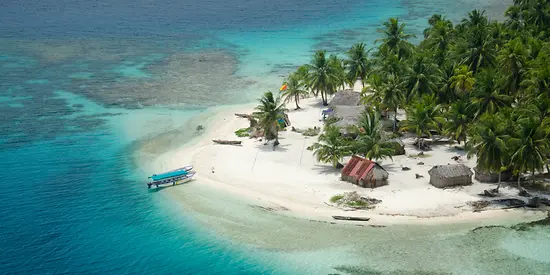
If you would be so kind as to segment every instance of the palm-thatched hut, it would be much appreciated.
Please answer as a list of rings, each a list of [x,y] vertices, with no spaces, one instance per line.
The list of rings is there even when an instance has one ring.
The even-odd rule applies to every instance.
[[[452,164],[447,165],[441,165],[435,166],[429,170],[430,180],[430,184],[438,188],[443,188],[453,186],[461,186],[468,185],[472,184],[472,177],[473,173],[470,168],[462,164]]]
[[[341,179],[343,180],[362,187],[370,187],[372,188],[382,186],[388,184],[387,180],[390,174],[381,166],[377,163],[367,159],[357,156],[353,156],[348,162],[342,170]]]
[[[499,174],[497,173],[490,173],[482,171],[476,167],[473,169],[475,173],[474,176],[475,179],[481,182],[488,183],[497,183],[499,178]],[[505,181],[510,180],[513,176],[512,171],[505,171],[501,173],[501,181]]]
[[[345,89],[347,90],[342,90],[335,93],[333,98],[329,101],[329,106],[333,107],[336,106],[357,106],[361,105],[360,100],[361,100],[361,96],[359,92],[356,92],[350,89]]]

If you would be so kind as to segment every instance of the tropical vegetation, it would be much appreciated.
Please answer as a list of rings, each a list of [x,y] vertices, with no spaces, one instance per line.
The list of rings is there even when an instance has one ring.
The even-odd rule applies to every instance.
[[[548,171],[550,150],[550,31],[550,0],[523,0],[514,2],[505,13],[506,19],[502,22],[489,19],[484,11],[472,10],[462,21],[454,23],[437,13],[431,17],[420,41],[411,44],[413,36],[405,23],[397,18],[391,18],[383,23],[379,31],[380,36],[373,49],[367,49],[364,43],[355,44],[346,53],[328,53],[322,50],[315,52],[310,62],[302,66],[285,80],[289,88],[282,94],[286,101],[295,101],[297,109],[299,99],[307,95],[320,96],[323,105],[327,105],[329,97],[338,90],[359,80],[364,86],[362,102],[369,107],[359,119],[359,123],[346,135],[334,124],[327,125],[312,148],[319,160],[340,166],[343,156],[357,154],[376,160],[391,157],[393,153],[388,144],[388,138],[391,134],[384,131],[380,114],[392,113],[393,136],[407,132],[417,135],[417,145],[423,150],[424,139],[433,135],[445,136],[465,145],[468,155],[477,157],[477,170],[487,173],[513,172],[520,184],[522,175],[530,174],[534,181],[534,173]],[[279,111],[269,111],[269,115],[261,115],[260,122],[274,138],[275,128],[273,122]],[[262,109],[276,110],[277,103],[271,101],[264,103],[272,107]],[[398,111],[405,111],[406,119],[398,120]]]

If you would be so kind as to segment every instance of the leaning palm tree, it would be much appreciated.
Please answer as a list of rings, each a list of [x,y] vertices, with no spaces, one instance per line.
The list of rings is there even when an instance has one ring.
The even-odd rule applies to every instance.
[[[508,166],[510,155],[509,149],[507,148],[506,143],[509,137],[506,133],[505,124],[503,124],[499,116],[497,116],[490,114],[486,114],[480,118],[478,122],[473,125],[471,130],[469,139],[465,147],[468,152],[468,159],[474,155],[477,157],[476,164],[477,169],[484,172],[495,173],[499,173],[497,188],[494,190],[498,193],[501,183],[501,178],[502,172],[509,168]]]
[[[262,129],[264,131],[264,135],[267,141],[271,140],[275,140],[274,145],[275,146],[279,144],[278,139],[278,133],[279,127],[278,120],[284,117],[284,113],[287,111],[283,102],[280,97],[275,97],[271,91],[267,91],[260,99],[260,104],[254,109],[256,110],[252,115],[258,120],[258,124]]]
[[[401,129],[407,131],[412,131],[417,135],[417,139],[416,143],[421,150],[424,143],[424,137],[432,137],[431,130],[439,131],[439,125],[444,123],[444,119],[440,115],[440,106],[435,104],[434,96],[426,96],[422,99],[418,100],[407,108],[406,109],[407,119],[401,122]]]
[[[308,94],[307,90],[305,89],[305,85],[304,81],[299,74],[295,73],[290,73],[285,84],[286,84],[286,89],[280,94],[283,98],[285,103],[292,101],[294,101],[296,105],[296,110],[300,109],[299,102],[300,98],[305,98]]]
[[[342,137],[340,132],[340,128],[334,125],[327,125],[324,130],[324,131],[318,138],[318,142],[316,142],[306,149],[314,151],[314,155],[316,156],[318,161],[332,164],[334,168],[340,168],[344,166],[341,163],[343,157],[350,154],[350,150],[348,142]]]
[[[385,138],[380,119],[380,114],[371,108],[366,108],[360,117],[358,125],[352,127],[353,132],[357,133],[357,137],[351,144],[352,153],[362,155],[370,160],[378,160],[386,158],[392,159],[394,152],[394,146]]]
[[[347,53],[347,58],[345,61],[345,67],[347,71],[346,76],[351,85],[359,78],[363,87],[364,87],[367,78],[371,71],[371,65],[368,59],[368,52],[365,48],[365,43],[359,43],[354,45],[353,45]]]

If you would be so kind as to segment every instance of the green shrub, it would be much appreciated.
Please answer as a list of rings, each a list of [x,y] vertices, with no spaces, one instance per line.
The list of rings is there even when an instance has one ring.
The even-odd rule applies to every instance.
[[[241,137],[248,137],[250,134],[250,130],[252,129],[248,128],[243,128],[241,129],[240,129],[236,131],[235,132],[236,136]]]
[[[335,203],[339,200],[343,198],[345,196],[343,195],[336,195],[334,197],[333,195],[330,199],[330,202]]]

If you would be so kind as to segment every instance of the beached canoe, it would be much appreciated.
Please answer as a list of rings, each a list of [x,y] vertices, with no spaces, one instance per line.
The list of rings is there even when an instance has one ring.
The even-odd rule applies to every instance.
[[[369,221],[370,219],[371,218],[363,217],[345,216],[332,216],[333,219],[339,220],[356,221]]]

